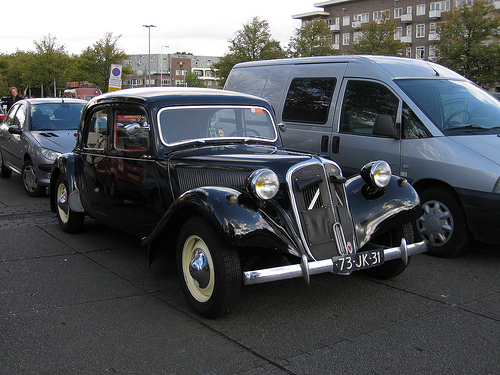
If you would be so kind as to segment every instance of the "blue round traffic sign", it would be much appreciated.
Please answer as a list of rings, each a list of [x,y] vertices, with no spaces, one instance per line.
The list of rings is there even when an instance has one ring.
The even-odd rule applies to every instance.
[[[120,76],[121,72],[122,71],[118,68],[114,68],[112,71],[113,76],[117,77]]]

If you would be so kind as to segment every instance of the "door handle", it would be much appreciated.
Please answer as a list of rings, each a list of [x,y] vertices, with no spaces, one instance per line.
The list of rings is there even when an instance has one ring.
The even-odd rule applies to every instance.
[[[332,140],[332,154],[337,154],[339,153],[340,143],[340,137],[338,136],[334,136]]]
[[[327,153],[328,151],[328,145],[329,137],[325,135],[323,135],[321,139],[321,152],[323,153]]]

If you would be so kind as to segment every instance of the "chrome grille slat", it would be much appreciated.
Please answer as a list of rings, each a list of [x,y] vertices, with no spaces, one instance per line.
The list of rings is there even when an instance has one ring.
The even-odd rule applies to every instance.
[[[249,176],[250,172],[245,170],[233,170],[209,168],[200,168],[178,167],[177,171],[179,182],[179,186],[182,192],[195,188],[203,186],[221,186],[237,188],[244,188],[245,186],[247,177]]]

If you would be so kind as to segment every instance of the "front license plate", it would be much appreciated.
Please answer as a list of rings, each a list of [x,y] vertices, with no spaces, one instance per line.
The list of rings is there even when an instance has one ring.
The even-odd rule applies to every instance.
[[[358,270],[368,268],[374,267],[380,265],[384,263],[384,254],[383,250],[374,250],[366,252],[357,253],[343,257],[339,259],[334,263],[333,272],[336,273],[347,273]]]

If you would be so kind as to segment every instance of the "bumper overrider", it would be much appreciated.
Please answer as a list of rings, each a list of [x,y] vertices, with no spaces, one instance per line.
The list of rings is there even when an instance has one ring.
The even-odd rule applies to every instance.
[[[410,256],[422,253],[427,251],[427,245],[424,241],[408,245],[405,239],[403,239],[400,246],[396,247],[369,251],[339,256],[323,260],[309,262],[306,255],[302,255],[301,263],[297,264],[258,270],[243,272],[244,285],[249,285],[269,282],[300,277],[304,278],[309,286],[310,281],[310,275],[330,272],[330,273],[342,275],[350,275],[353,271],[380,266],[386,261],[401,259],[406,265]]]

